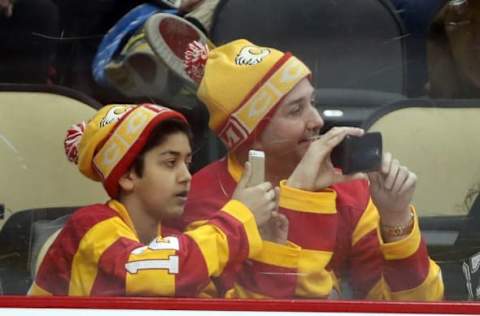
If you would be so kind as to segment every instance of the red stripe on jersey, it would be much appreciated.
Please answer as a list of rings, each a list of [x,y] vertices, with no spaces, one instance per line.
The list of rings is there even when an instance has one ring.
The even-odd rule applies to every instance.
[[[243,225],[237,220],[232,216],[224,212],[217,213],[210,221],[208,222],[220,228],[225,234],[228,238],[229,255],[228,262],[229,265],[234,265],[243,261],[248,257],[249,251],[248,237],[245,230]]]
[[[144,246],[144,244],[122,237],[117,240],[109,247],[108,247],[100,257],[98,264],[97,273],[95,280],[90,293],[91,296],[125,296],[126,292],[125,288],[126,284],[126,274],[125,265],[128,261],[131,251],[136,248]]]
[[[259,262],[247,260],[242,266],[243,270],[238,276],[237,282],[244,288],[249,291],[256,293],[266,293],[273,298],[291,298],[295,296],[295,291],[297,284],[297,278],[296,269],[286,268],[274,266]]]
[[[117,215],[115,211],[102,204],[96,204],[78,210],[72,215],[61,232],[48,251],[37,273],[36,282],[40,287],[55,295],[68,295],[71,271],[73,258],[77,251],[81,240],[85,234],[96,224]]]
[[[201,251],[195,242],[188,235],[184,235],[179,238],[180,244],[180,253],[179,272],[176,276],[175,281],[175,296],[194,297],[198,295],[208,284],[210,280],[205,260]]]
[[[350,261],[350,269],[348,273],[353,292],[353,297],[358,298],[364,298],[375,284],[381,279],[383,266],[383,255],[379,247],[379,243],[376,230],[372,230],[358,241],[354,246],[348,258],[345,259]]]
[[[397,260],[385,260],[384,267],[384,275],[392,291],[398,291],[410,289],[417,287],[424,281],[429,271],[429,267],[430,265],[427,252],[427,248],[422,240],[416,252],[408,258]]]
[[[325,214],[311,213],[295,211],[291,211],[287,209],[281,208],[280,212],[286,215],[289,221],[289,228],[288,239],[303,248],[312,250],[333,251],[336,242],[337,224],[337,214]]]

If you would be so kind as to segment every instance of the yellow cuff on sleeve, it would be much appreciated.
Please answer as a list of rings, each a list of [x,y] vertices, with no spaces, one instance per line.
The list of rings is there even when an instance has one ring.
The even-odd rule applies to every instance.
[[[336,214],[336,193],[334,190],[328,189],[318,192],[311,192],[289,187],[286,184],[286,180],[282,180],[280,183],[280,201],[279,203],[280,207],[295,211],[324,214]]]
[[[378,238],[380,242],[380,247],[384,256],[385,260],[398,260],[407,258],[414,254],[417,250],[420,244],[421,240],[421,235],[418,222],[418,218],[416,214],[415,208],[411,206],[412,211],[414,215],[414,225],[412,230],[409,235],[402,239],[394,242],[388,243],[384,243],[381,234],[380,229],[380,225],[377,226],[377,232]]]
[[[222,210],[230,215],[236,219],[243,224],[248,239],[249,247],[249,253],[248,257],[251,258],[259,252],[262,248],[262,242],[255,219],[251,211],[244,204],[237,200],[231,200],[223,206]]]
[[[268,241],[263,241],[263,247],[261,251],[255,256],[252,259],[259,262],[280,267],[289,268],[297,268],[298,264],[299,257],[301,252],[301,248],[295,244],[289,241],[286,245],[279,244]]]
[[[40,287],[34,282],[31,286],[27,294],[27,296],[51,296],[53,295],[49,292]]]

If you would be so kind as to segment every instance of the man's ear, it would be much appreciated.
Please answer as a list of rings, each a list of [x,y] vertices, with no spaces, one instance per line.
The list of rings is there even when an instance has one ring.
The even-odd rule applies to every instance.
[[[122,190],[128,192],[133,190],[135,185],[135,179],[139,177],[135,174],[135,171],[131,168],[121,176],[119,180],[119,184]]]

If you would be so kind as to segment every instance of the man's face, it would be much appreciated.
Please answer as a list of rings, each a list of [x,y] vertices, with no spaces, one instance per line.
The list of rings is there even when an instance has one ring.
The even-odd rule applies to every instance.
[[[270,157],[276,160],[282,159],[286,162],[298,163],[305,153],[310,143],[310,137],[317,135],[324,123],[316,108],[312,105],[312,99],[314,90],[309,80],[305,78],[296,85],[283,100],[263,132],[260,137],[260,148],[265,151],[267,157]]]
[[[188,192],[190,187],[191,177],[189,170],[189,166],[191,162],[191,149],[188,137],[183,132],[177,132],[168,136],[164,142],[145,153],[143,175],[141,177],[132,172],[133,182],[133,194],[137,195],[137,199],[148,214],[156,219],[161,220],[168,218],[180,216],[183,212]]]

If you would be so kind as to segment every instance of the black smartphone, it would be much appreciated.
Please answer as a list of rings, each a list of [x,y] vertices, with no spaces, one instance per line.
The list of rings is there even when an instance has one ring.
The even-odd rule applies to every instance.
[[[337,168],[341,169],[344,174],[352,174],[358,172],[367,172],[376,171],[380,169],[382,161],[382,155],[383,151],[382,146],[382,137],[380,132],[372,132],[368,133],[365,133],[362,137],[347,135],[343,141],[332,150],[331,157],[332,164]]]

